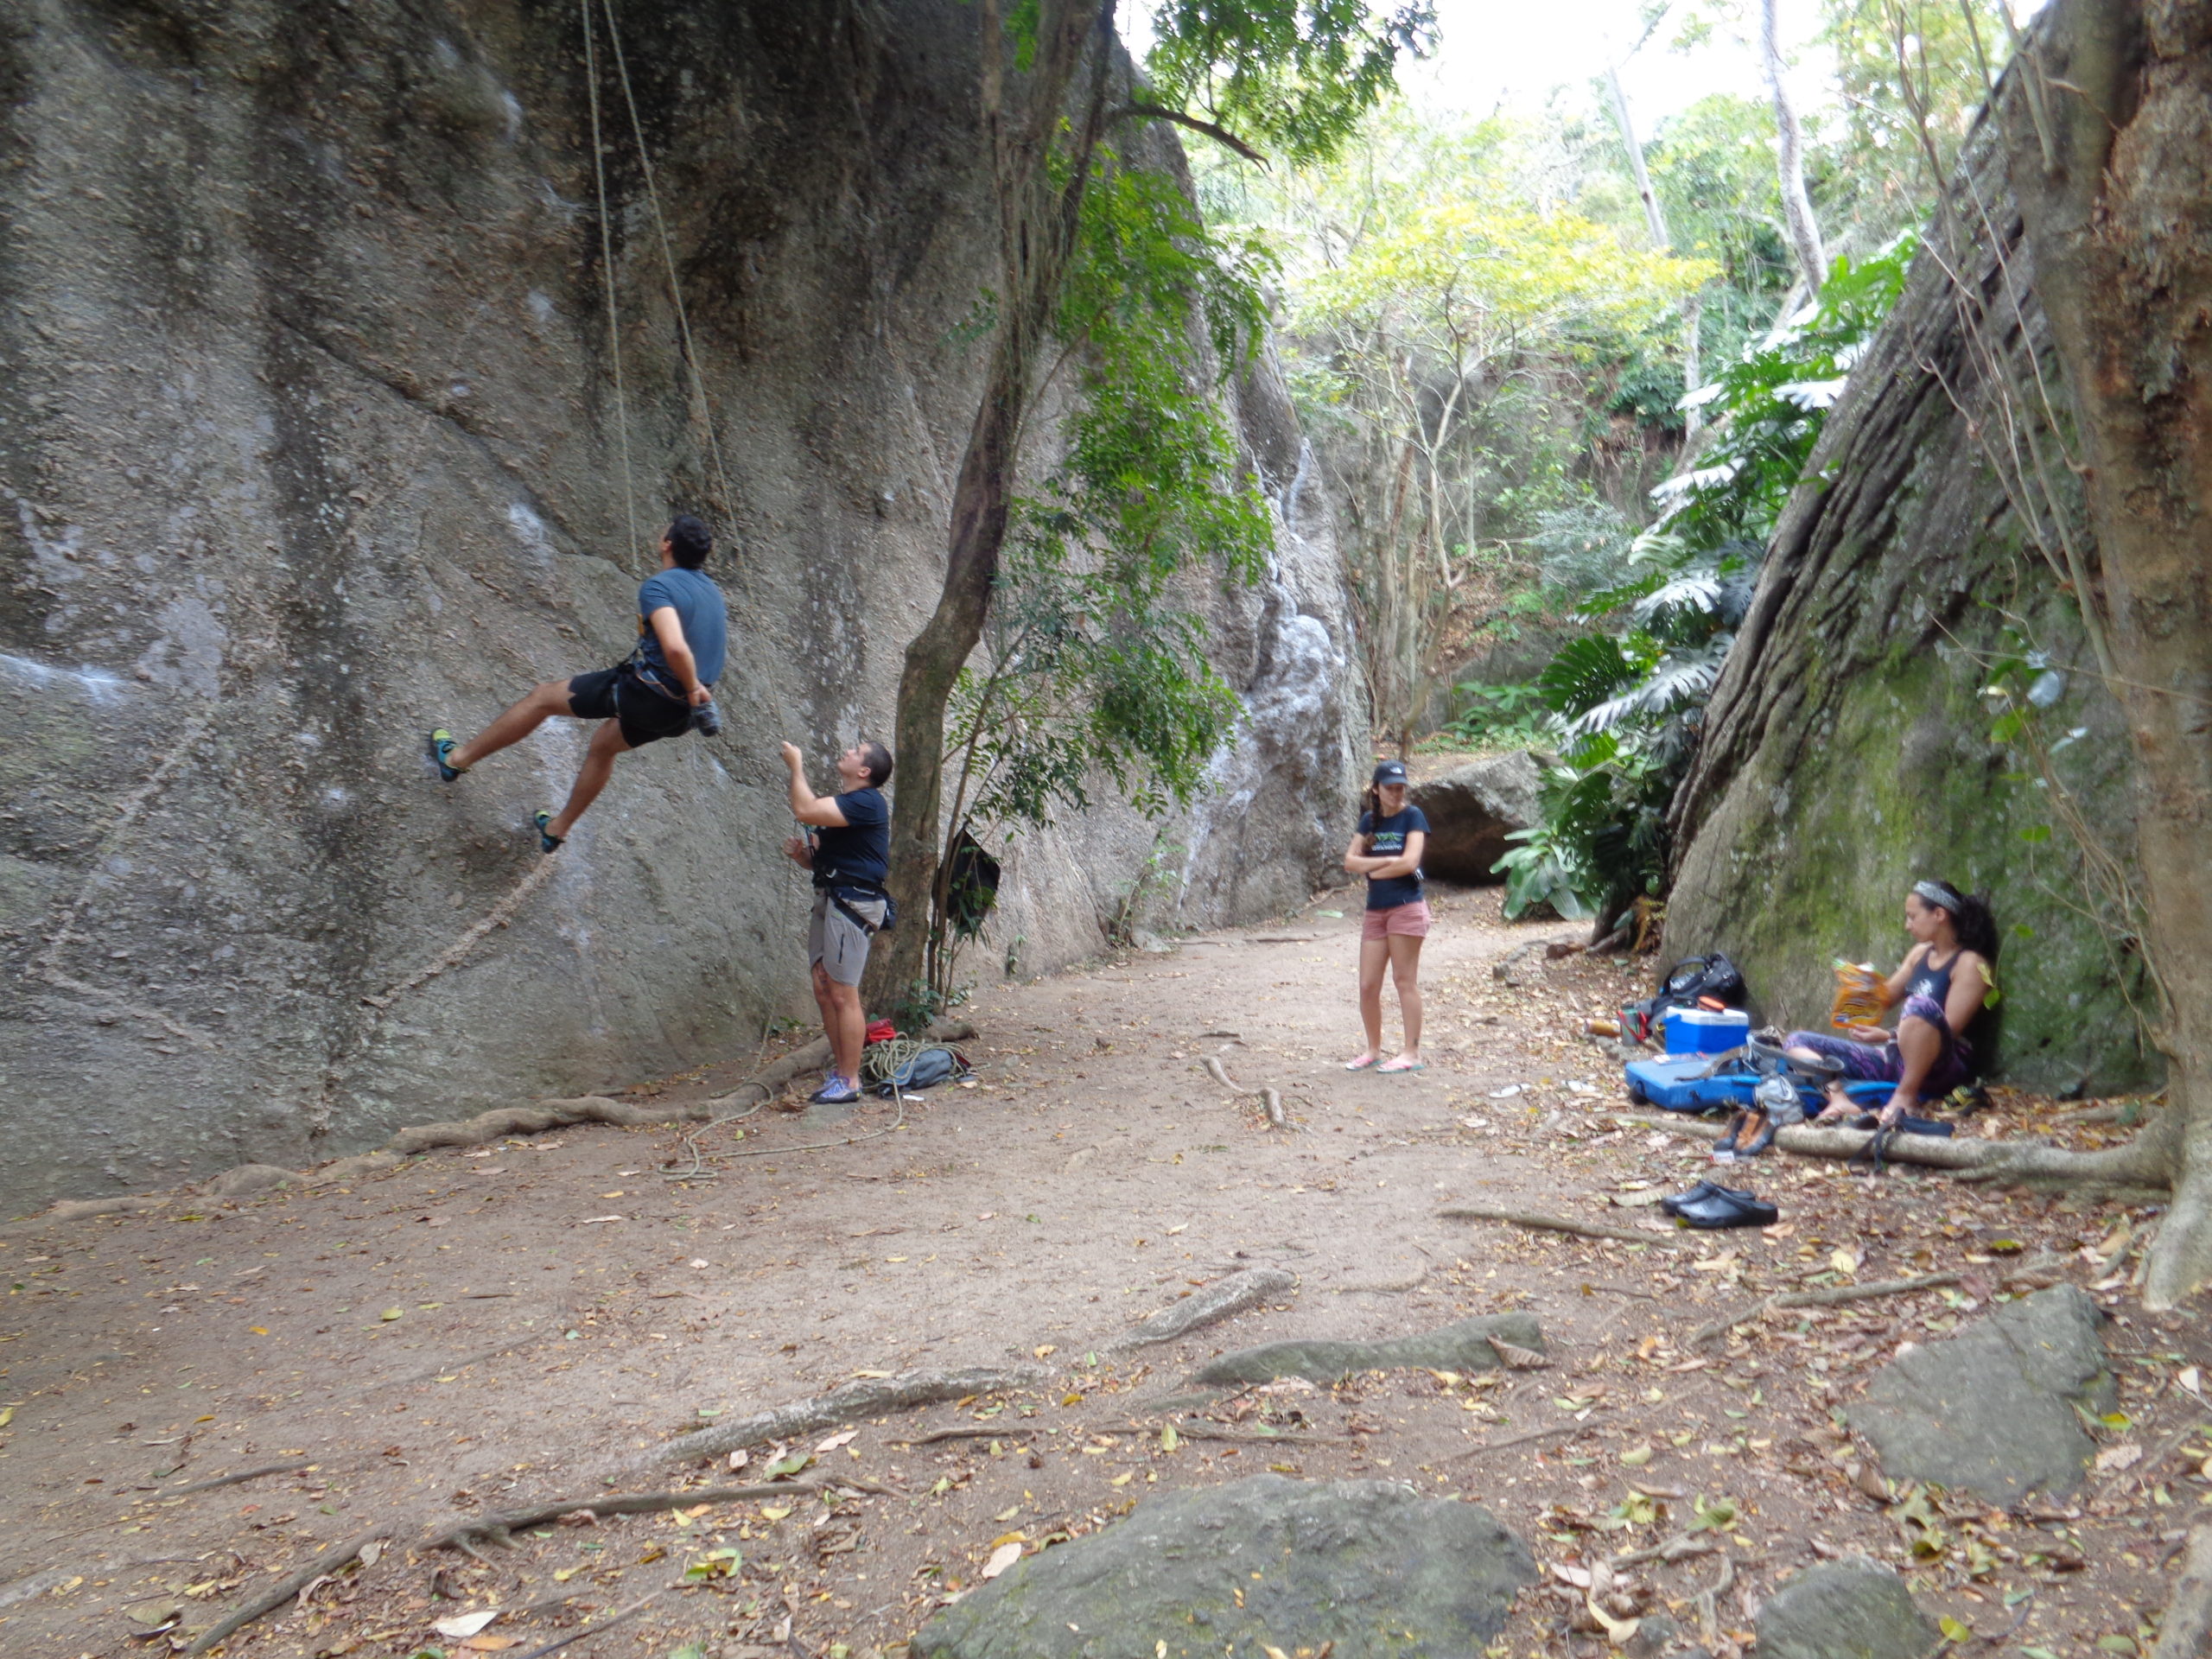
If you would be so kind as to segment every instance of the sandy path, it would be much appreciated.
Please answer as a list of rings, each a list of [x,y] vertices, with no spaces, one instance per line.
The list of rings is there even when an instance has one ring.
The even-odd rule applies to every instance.
[[[1840,1329],[1840,1341],[1687,1353],[1687,1326],[1850,1243],[1869,1278],[1974,1236],[1986,1197],[1904,1176],[1866,1193],[1833,1170],[1769,1169],[1790,1224],[1678,1251],[1532,1236],[1433,1217],[1453,1198],[1570,1211],[1656,1230],[1649,1208],[1607,1202],[1697,1179],[1698,1153],[1615,1118],[1615,1069],[1574,1033],[1627,982],[1611,964],[1560,963],[1540,989],[1505,992],[1488,966],[1513,945],[1572,931],[1500,925],[1494,893],[1446,894],[1426,957],[1429,1070],[1409,1078],[1342,1072],[1358,1041],[1351,988],[1357,912],[1303,916],[976,995],[974,1085],[936,1090],[891,1134],[892,1106],[797,1117],[766,1112],[697,1137],[714,1179],[671,1183],[661,1166],[690,1166],[673,1132],[592,1128],[427,1158],[348,1191],[319,1190],[18,1233],[0,1384],[15,1415],[0,1437],[0,1652],[138,1652],[125,1608],[177,1601],[195,1626],[329,1542],[395,1516],[414,1535],[486,1507],[588,1491],[673,1432],[813,1394],[866,1371],[1048,1361],[1054,1380],[1031,1394],[877,1421],[817,1466],[880,1483],[882,1494],[548,1530],[486,1566],[400,1554],[326,1595],[354,1599],[254,1625],[233,1652],[409,1654],[454,1608],[582,1597],[499,1624],[519,1640],[650,1588],[656,1563],[717,1538],[747,1554],[743,1575],[678,1596],[593,1650],[665,1654],[685,1636],[734,1655],[790,1634],[807,1655],[894,1645],[1007,1533],[1081,1535],[1154,1486],[1286,1467],[1316,1477],[1384,1472],[1491,1504],[1523,1532],[1573,1516],[1539,1553],[1554,1556],[1641,1484],[1659,1495],[1605,1548],[1655,1538],[1698,1491],[1735,1493],[1747,1584],[1811,1560],[1809,1541],[1905,1554],[1827,1423],[1842,1379],[1886,1357],[1904,1319],[1923,1340],[1958,1318],[1932,1295]],[[1556,1364],[1472,1393],[1416,1372],[1238,1403],[1210,1421],[1322,1435],[1290,1451],[1160,1440],[1157,1386],[1221,1349],[1283,1336],[1389,1337],[1513,1306],[1541,1319]],[[1196,1285],[1260,1262],[1297,1273],[1297,1293],[1170,1348],[1094,1366],[1084,1356]],[[2154,1564],[2052,1580],[2043,1605],[2095,1632],[2163,1599]],[[1281,1090],[1299,1128],[1284,1135],[1202,1069],[1211,1054],[1246,1088]],[[314,1469],[176,1498],[177,1485],[264,1464],[312,1461]],[[903,1436],[1002,1418],[1018,1434],[918,1449]],[[2110,1215],[2044,1211],[2054,1242],[2101,1236]],[[666,1089],[709,1092],[752,1066],[747,1054]],[[1564,1613],[1535,1597],[1516,1618],[1540,1643]],[[1651,1604],[1681,1599],[1695,1560],[1649,1584]],[[698,1471],[624,1472],[626,1487],[671,1484]],[[1551,1438],[1481,1453],[1538,1427]]]

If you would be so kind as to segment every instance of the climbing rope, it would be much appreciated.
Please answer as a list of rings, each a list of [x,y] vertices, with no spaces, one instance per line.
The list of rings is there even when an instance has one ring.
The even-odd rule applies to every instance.
[[[590,0],[578,0],[586,60],[591,137],[602,258],[602,273],[620,454],[624,473],[626,518],[631,558],[641,546],[635,507],[632,463],[627,429],[626,406],[607,195],[595,43]]]
[[[836,1148],[857,1144],[893,1133],[904,1124],[906,1097],[901,1091],[894,1121],[887,1126],[839,1140],[790,1146],[773,1146],[732,1150],[721,1155],[730,1158],[790,1154]],[[718,1179],[719,1172],[704,1168],[697,1147],[691,1145],[695,1170],[679,1173],[671,1166],[662,1168],[663,1178],[671,1181]],[[765,1102],[728,1118],[722,1118],[681,1137],[689,1144],[695,1135],[704,1135],[716,1124],[746,1117],[760,1109]]]

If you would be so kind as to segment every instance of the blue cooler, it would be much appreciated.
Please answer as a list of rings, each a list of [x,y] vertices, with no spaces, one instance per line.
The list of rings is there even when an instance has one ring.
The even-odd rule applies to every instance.
[[[1665,1014],[1665,1052],[1669,1055],[1721,1053],[1744,1046],[1748,1039],[1751,1016],[1743,1010],[1707,1011],[1700,1008],[1669,1008]]]

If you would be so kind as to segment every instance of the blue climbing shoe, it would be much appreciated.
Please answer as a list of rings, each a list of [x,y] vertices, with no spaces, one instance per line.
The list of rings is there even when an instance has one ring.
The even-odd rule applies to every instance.
[[[810,1105],[829,1105],[855,1103],[861,1099],[861,1092],[855,1084],[835,1074],[830,1074],[822,1087],[807,1098]]]
[[[450,766],[448,757],[460,746],[450,732],[443,728],[436,728],[429,734],[427,741],[427,752],[429,761],[442,781],[450,784],[463,776],[467,769]]]
[[[550,855],[559,849],[564,843],[564,838],[552,836],[548,828],[552,817],[550,811],[542,809],[534,814],[533,822],[537,830],[543,854]]]

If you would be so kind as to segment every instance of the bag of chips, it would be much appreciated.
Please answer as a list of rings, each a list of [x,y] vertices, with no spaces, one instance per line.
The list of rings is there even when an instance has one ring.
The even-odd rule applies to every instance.
[[[1832,962],[1835,980],[1835,988],[1831,1014],[1831,1026],[1839,1030],[1876,1023],[1885,1007],[1884,979],[1870,963],[1853,963],[1836,958]]]

